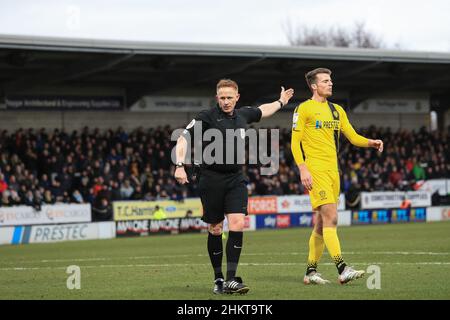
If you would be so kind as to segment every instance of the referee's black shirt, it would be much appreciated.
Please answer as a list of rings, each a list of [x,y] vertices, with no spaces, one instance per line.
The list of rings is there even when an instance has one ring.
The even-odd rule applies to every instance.
[[[186,137],[186,133],[189,132],[192,146],[199,141],[194,141],[194,129],[201,124],[202,130],[202,155],[196,155],[195,161],[199,161],[198,157],[201,156],[201,168],[223,173],[235,173],[242,170],[242,164],[237,164],[237,149],[238,145],[237,141],[231,141],[238,139],[246,139],[240,134],[244,133],[250,123],[259,122],[262,116],[261,109],[248,106],[234,109],[231,115],[225,114],[218,105],[208,110],[201,111],[189,124],[183,133]],[[223,157],[222,161],[218,161],[211,164],[206,164],[203,156],[203,152],[208,145],[215,141],[204,141],[203,136],[205,131],[213,128],[218,129],[222,135],[223,147]],[[227,139],[226,129],[238,130],[236,137],[231,137],[234,139]],[[232,147],[234,150],[234,158],[232,163],[227,163],[226,158],[227,152],[231,152]]]

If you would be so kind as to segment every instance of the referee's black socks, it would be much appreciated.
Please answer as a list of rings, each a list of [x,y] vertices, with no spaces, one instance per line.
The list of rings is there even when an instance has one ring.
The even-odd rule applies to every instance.
[[[218,235],[214,235],[209,232],[208,233],[208,241],[207,245],[208,251],[212,265],[214,269],[215,279],[222,278],[223,278],[222,267],[223,248],[222,239],[222,234]]]
[[[226,244],[227,262],[227,281],[235,277],[238,264],[242,248],[243,236],[243,231],[229,231],[227,245]]]

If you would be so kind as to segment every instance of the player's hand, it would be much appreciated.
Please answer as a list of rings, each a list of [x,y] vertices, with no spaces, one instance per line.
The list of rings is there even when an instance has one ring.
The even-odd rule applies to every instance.
[[[180,168],[176,168],[174,175],[175,178],[178,183],[182,184],[189,183],[185,169],[182,167],[178,167]]]
[[[283,104],[284,107],[289,101],[292,97],[294,93],[294,89],[291,88],[287,90],[282,86],[281,88],[280,99],[278,100],[281,100]]]
[[[312,177],[309,171],[306,166],[303,165],[300,170],[301,181],[304,188],[311,192],[312,189]]]
[[[383,150],[384,144],[383,146],[383,141],[381,140],[370,140],[369,142],[369,146],[376,149],[381,153]]]

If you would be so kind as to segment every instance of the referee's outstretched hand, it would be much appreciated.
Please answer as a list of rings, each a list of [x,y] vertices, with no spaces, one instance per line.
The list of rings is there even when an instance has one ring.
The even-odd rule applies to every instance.
[[[285,89],[283,86],[281,88],[280,99],[282,102],[284,107],[287,104],[292,97],[294,93],[294,89],[291,88],[286,90]]]
[[[182,184],[189,183],[185,169],[182,167],[178,167],[180,168],[176,168],[174,175],[175,178],[178,183]]]

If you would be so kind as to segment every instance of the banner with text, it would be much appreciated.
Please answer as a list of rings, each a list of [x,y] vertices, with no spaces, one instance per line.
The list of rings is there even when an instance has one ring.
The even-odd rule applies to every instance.
[[[40,96],[18,95],[14,95],[12,96],[7,96],[5,102],[7,109],[14,110],[83,110],[112,110],[110,109],[120,110],[124,108],[125,104],[125,100],[123,96]]]
[[[0,234],[5,234],[8,236],[0,236],[0,244],[18,244],[41,243],[67,241],[71,241],[95,239],[110,239],[115,237],[115,226],[114,222],[99,222],[95,223],[62,224],[56,225],[34,225],[24,226],[6,227],[0,228]]]
[[[399,208],[404,200],[407,199],[411,201],[411,207],[424,207],[431,206],[431,194],[426,191],[410,191],[406,192],[396,191],[391,192],[387,191],[388,192],[361,192],[361,209],[375,209],[380,208],[384,209],[391,208]]]
[[[56,204],[54,205],[43,205],[39,211],[34,209],[33,207],[25,206],[0,207],[0,226],[17,225],[46,224],[68,223],[77,222],[91,222],[91,204]]]
[[[287,196],[272,196],[254,197],[250,197],[248,201],[248,214],[260,214],[283,213],[291,213],[312,212],[312,209],[309,195],[289,195]],[[345,210],[345,194],[340,194],[338,206],[338,210]]]
[[[186,217],[188,210],[192,211],[192,217],[202,217],[202,206],[200,198],[190,198],[183,201],[162,200],[164,201],[117,201],[113,202],[114,221],[135,220],[140,220],[153,219],[156,206],[158,206],[163,210],[167,218],[179,218]]]
[[[397,113],[428,113],[430,110],[430,103],[429,98],[425,97],[415,99],[399,98],[380,98],[368,99],[364,101],[359,104],[354,108],[353,112],[358,113],[390,113],[388,114]]]
[[[352,212],[352,225],[371,224],[384,224],[391,223],[414,222],[423,222],[427,221],[427,208],[412,208],[410,209],[390,209],[368,210],[361,210]]]
[[[214,98],[208,97],[186,97],[160,96],[145,96],[130,107],[130,111],[139,112],[198,112],[202,110],[208,109],[212,106],[216,104]]]
[[[277,196],[277,213],[288,213],[307,212],[311,212],[312,210],[310,199],[309,195],[290,195],[286,196]],[[345,210],[345,195],[341,192],[339,199],[338,210]]]
[[[174,218],[159,220],[136,220],[116,221],[116,233],[117,237],[126,236],[141,236],[157,234],[163,234],[182,233],[206,231],[208,227],[206,223],[202,221],[200,217],[195,217],[191,218]]]

